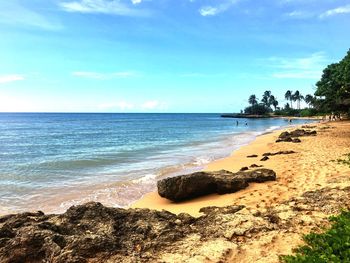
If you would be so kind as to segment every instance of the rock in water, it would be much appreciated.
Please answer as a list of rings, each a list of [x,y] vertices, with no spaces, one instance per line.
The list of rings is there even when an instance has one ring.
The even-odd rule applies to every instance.
[[[247,187],[249,182],[262,182],[270,180],[276,180],[276,175],[274,171],[267,169],[252,170],[254,171],[233,173],[224,170],[213,172],[200,172],[168,178],[158,181],[157,186],[159,195],[173,201],[177,202],[213,193],[223,194],[236,192]]]

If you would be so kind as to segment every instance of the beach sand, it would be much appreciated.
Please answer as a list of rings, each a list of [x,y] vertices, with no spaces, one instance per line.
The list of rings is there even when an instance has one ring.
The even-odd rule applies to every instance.
[[[242,167],[254,164],[263,165],[264,168],[273,169],[277,175],[277,181],[259,184],[252,184],[244,190],[231,194],[219,195],[215,194],[180,203],[175,203],[160,197],[157,193],[149,193],[131,207],[136,208],[147,208],[161,210],[167,210],[177,214],[184,212],[196,216],[200,216],[199,208],[210,206],[244,205],[249,211],[258,209],[263,211],[274,205],[279,204],[292,198],[301,196],[304,192],[330,187],[345,187],[350,186],[350,167],[333,160],[344,159],[344,155],[350,153],[350,121],[345,121],[316,124],[317,136],[300,137],[302,143],[292,143],[288,142],[274,143],[281,131],[281,130],[257,137],[254,142],[235,151],[228,157],[211,163],[204,169],[210,171],[225,169],[229,171],[236,172]],[[311,228],[305,227],[298,232],[292,233],[281,233],[268,235],[258,241],[243,245],[241,249],[231,251],[223,262],[278,262],[278,254],[292,253],[292,248],[301,243],[301,235],[308,232]],[[268,152],[288,151],[293,150],[295,154],[271,156],[268,161],[260,161],[262,154]],[[258,154],[258,158],[247,158],[247,155]],[[319,217],[328,218],[320,213]],[[285,130],[294,130],[295,128]]]

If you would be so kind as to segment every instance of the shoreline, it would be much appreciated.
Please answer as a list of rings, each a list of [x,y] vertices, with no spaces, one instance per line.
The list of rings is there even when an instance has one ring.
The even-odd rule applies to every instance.
[[[45,214],[41,212],[29,212],[1,217],[0,231],[6,238],[0,238],[0,261],[16,258],[26,261],[28,255],[35,257],[36,262],[42,259],[57,259],[57,262],[78,261],[89,259],[95,262],[171,262],[244,262],[275,263],[279,262],[279,256],[293,253],[293,249],[303,243],[302,236],[307,233],[320,231],[329,225],[328,217],[350,208],[350,166],[336,160],[345,158],[350,152],[350,121],[316,124],[310,124],[317,132],[316,136],[302,136],[299,143],[285,142],[275,143],[280,130],[257,137],[254,142],[240,148],[228,157],[210,163],[205,170],[227,169],[234,172],[243,166],[247,166],[253,163],[263,164],[265,168],[275,170],[278,180],[261,183],[251,183],[248,188],[232,194],[218,195],[210,195],[176,204],[152,195],[146,200],[144,209],[128,209],[105,207],[101,203],[93,202],[71,207],[63,214]],[[271,153],[266,161],[259,160],[264,153]],[[257,158],[246,158],[252,154],[258,154]],[[296,130],[294,125],[287,130]]]
[[[180,164],[173,160],[174,164],[149,173],[153,176],[149,179],[142,176],[140,178],[121,181],[105,181],[101,183],[93,183],[79,186],[80,191],[71,187],[67,188],[63,196],[58,187],[54,187],[41,192],[41,190],[35,192],[31,198],[25,206],[12,207],[6,203],[0,207],[0,215],[5,215],[11,213],[17,213],[40,210],[46,213],[64,213],[70,206],[82,204],[91,201],[97,201],[102,203],[107,206],[128,208],[143,198],[143,196],[151,191],[156,191],[156,180],[169,176],[179,175],[193,172],[203,170],[209,162],[229,156],[235,151],[241,147],[249,144],[262,134],[266,134],[278,129],[292,125],[284,121],[280,120],[278,121],[266,121],[265,125],[258,121],[258,126],[247,127],[241,126],[237,129],[230,127],[233,133],[224,133],[220,135],[216,135],[215,140],[202,142],[196,146],[185,146],[188,148],[181,150],[190,150],[194,153],[187,154],[188,162]],[[265,128],[259,128],[261,124]],[[307,121],[295,121],[298,122],[309,122]],[[41,202],[44,198],[46,202]]]
[[[276,130],[259,135],[250,143],[241,147],[230,154],[230,156],[211,162],[204,167],[203,171],[210,171],[227,170],[231,172],[237,172],[243,167],[248,167],[252,164],[264,165],[262,168],[267,168],[276,171],[278,178],[277,182],[266,182],[262,184],[253,183],[247,188],[238,192],[224,195],[213,194],[196,198],[178,203],[173,202],[159,196],[157,192],[153,192],[146,194],[139,200],[129,206],[129,208],[148,208],[158,210],[166,210],[176,214],[183,213],[187,213],[196,217],[203,215],[199,210],[203,207],[212,206],[222,207],[235,204],[244,205],[251,208],[265,208],[275,203],[284,201],[296,194],[295,191],[291,191],[289,186],[290,180],[285,177],[278,176],[286,172],[291,175],[295,175],[287,166],[288,163],[303,158],[308,147],[302,147],[306,143],[310,146],[312,138],[308,137],[302,137],[303,142],[299,144],[289,143],[274,143],[278,136],[283,131],[288,131],[299,128],[304,125],[293,125],[288,127],[282,127]],[[255,154],[261,156],[266,152],[276,152],[282,150],[296,150],[297,153],[289,156],[276,156],[267,161],[260,161],[260,158],[247,158],[248,155]],[[333,125],[333,122],[323,122],[319,123],[303,124],[315,126],[318,129],[323,126]],[[306,189],[296,191],[301,194],[307,190],[314,190],[314,188],[319,188],[320,184],[316,183]],[[350,123],[348,121],[334,123]],[[283,180],[282,184],[278,183]]]

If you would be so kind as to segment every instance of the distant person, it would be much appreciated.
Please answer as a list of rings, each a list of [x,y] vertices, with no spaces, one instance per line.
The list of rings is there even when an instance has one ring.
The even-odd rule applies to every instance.
[[[245,125],[248,126],[248,123],[246,121]]]
[[[292,122],[292,119],[290,118],[289,117],[288,121],[291,125]]]
[[[236,125],[237,127],[239,123],[237,122],[239,121],[236,121]]]

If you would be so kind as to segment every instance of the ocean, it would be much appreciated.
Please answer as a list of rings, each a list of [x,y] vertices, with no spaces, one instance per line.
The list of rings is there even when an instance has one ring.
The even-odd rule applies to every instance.
[[[200,170],[209,162],[229,155],[234,150],[252,141],[256,136],[289,125],[285,119],[235,119],[221,118],[219,114],[126,114],[58,113],[0,113],[0,214],[33,210],[42,210],[49,213],[63,213],[69,206],[90,201],[99,201],[108,206],[125,207],[139,199],[146,193],[156,190],[156,181],[161,178]],[[311,120],[294,120],[293,124],[307,123]]]

